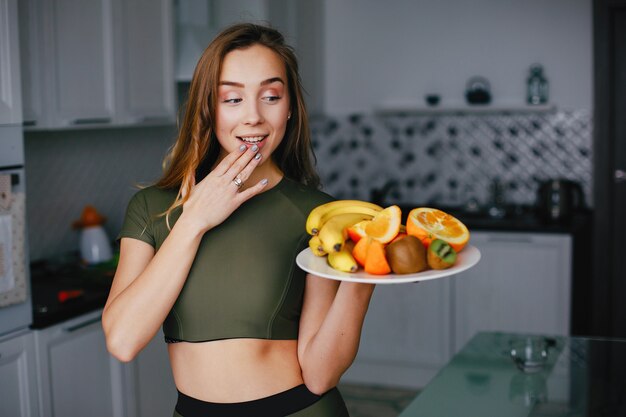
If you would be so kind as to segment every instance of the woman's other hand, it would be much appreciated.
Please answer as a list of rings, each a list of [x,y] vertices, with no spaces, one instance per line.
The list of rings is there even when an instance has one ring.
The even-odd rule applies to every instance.
[[[191,222],[197,225],[203,233],[220,224],[235,210],[244,202],[262,191],[268,183],[266,178],[247,188],[244,184],[261,161],[261,155],[256,144],[246,150],[246,146],[242,145],[241,147],[227,155],[208,175],[197,184],[193,184],[189,198],[183,205],[183,212],[180,219]]]

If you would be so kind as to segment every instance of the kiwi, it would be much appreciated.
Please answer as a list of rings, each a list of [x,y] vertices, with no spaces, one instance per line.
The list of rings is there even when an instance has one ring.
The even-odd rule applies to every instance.
[[[427,269],[426,249],[418,238],[411,236],[406,236],[391,243],[386,246],[385,251],[386,257],[390,267],[394,273],[399,274],[417,273]]]
[[[455,250],[447,243],[440,239],[434,239],[429,246],[427,256],[428,265],[433,269],[438,270],[445,269],[453,266],[456,261],[457,255]]]

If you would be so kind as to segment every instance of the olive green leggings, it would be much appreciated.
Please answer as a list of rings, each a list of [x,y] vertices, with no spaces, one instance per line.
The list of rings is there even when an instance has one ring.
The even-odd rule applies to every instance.
[[[348,411],[341,395],[337,388],[333,388],[333,389],[324,394],[320,399],[313,404],[295,413],[288,415],[291,417],[349,417]],[[174,410],[173,417],[196,417],[194,416],[183,416]],[[202,416],[206,417],[210,416]]]

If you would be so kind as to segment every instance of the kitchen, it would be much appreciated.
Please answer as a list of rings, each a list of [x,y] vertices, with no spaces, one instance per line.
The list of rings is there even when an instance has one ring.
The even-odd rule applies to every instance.
[[[160,172],[159,162],[174,139],[177,108],[184,98],[195,59],[217,28],[242,18],[268,20],[287,33],[300,53],[303,80],[308,91],[318,168],[328,191],[339,198],[377,199],[386,204],[426,204],[461,209],[484,258],[468,276],[411,286],[379,286],[368,315],[359,357],[344,379],[354,383],[423,388],[477,330],[503,330],[546,334],[624,336],[620,323],[607,327],[620,310],[603,310],[602,290],[611,294],[609,281],[590,295],[608,271],[589,271],[590,210],[581,210],[568,225],[537,223],[532,217],[539,182],[552,178],[569,177],[582,185],[586,207],[607,211],[607,187],[595,185],[613,164],[597,158],[594,132],[598,98],[594,96],[594,42],[593,9],[601,6],[588,0],[546,2],[398,2],[392,9],[376,2],[198,1],[125,2],[110,0],[93,4],[4,0],[3,26],[11,30],[12,54],[12,88],[10,112],[2,108],[3,125],[23,125],[23,156],[24,176],[14,193],[25,190],[28,255],[32,265],[33,293],[50,283],[46,275],[76,255],[81,232],[71,226],[91,204],[106,218],[104,229],[111,239],[118,233],[134,184],[154,181]],[[36,328],[18,330],[25,352],[18,365],[11,365],[0,355],[0,363],[28,369],[30,388],[23,384],[19,396],[0,384],[0,399],[20,398],[22,415],[71,415],[73,390],[87,381],[58,377],[54,370],[72,368],[72,360],[86,350],[109,376],[99,384],[109,384],[108,395],[89,397],[85,404],[98,404],[104,415],[159,415],[149,408],[149,397],[171,398],[172,385],[149,383],[167,378],[167,364],[161,363],[166,348],[158,336],[137,363],[122,365],[103,356],[97,304],[103,297],[94,266],[89,290],[53,314],[51,306],[33,304]],[[541,63],[550,86],[548,103],[534,107],[525,104],[530,65]],[[484,76],[492,99],[488,105],[468,106],[465,95],[470,77]],[[505,210],[505,219],[487,217],[469,210],[475,206]],[[440,102],[431,107],[423,100],[426,94],[439,96]],[[74,289],[77,280],[68,280],[64,289]],[[614,255],[616,275],[621,270]],[[0,346],[9,338],[2,332]],[[612,151],[599,148],[606,158]]]

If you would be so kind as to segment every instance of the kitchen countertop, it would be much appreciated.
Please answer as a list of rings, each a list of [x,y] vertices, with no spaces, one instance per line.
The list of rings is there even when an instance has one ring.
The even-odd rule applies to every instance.
[[[58,259],[37,261],[30,264],[33,312],[33,329],[42,329],[104,307],[117,264],[117,257],[106,263],[94,266],[83,265],[77,253],[72,253]],[[510,215],[501,219],[490,218],[480,213],[467,212],[456,207],[439,207],[463,221],[471,231],[535,232],[546,233],[567,233],[577,236],[583,231],[590,229],[591,212],[586,212],[575,216],[570,224],[546,224],[539,220],[531,208],[519,207],[510,211]],[[62,302],[59,298],[59,291],[82,290],[82,295]],[[401,204],[397,203],[402,210],[404,224],[409,211],[419,205]],[[574,259],[577,252],[583,250],[574,244]],[[577,241],[585,243],[584,238]]]
[[[30,328],[37,329],[42,329],[103,307],[106,301],[115,271],[115,259],[111,262],[93,266],[88,266],[81,263],[77,254],[72,254],[61,259],[32,262],[30,266],[33,312],[33,322]],[[73,297],[61,302],[59,295],[59,291],[68,291],[68,295],[77,290],[81,292],[78,294]]]

